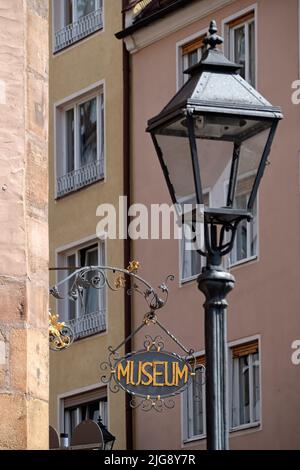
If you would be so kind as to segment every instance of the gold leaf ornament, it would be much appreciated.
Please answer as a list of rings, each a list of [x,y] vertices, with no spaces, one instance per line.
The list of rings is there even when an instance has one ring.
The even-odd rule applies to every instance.
[[[127,266],[127,271],[130,271],[128,272],[133,273],[137,271],[140,267],[140,263],[137,261],[131,261],[129,264],[128,268]]]
[[[126,281],[124,277],[120,275],[121,276],[117,276],[117,278],[115,280],[115,286],[117,289],[124,288],[125,288],[126,282]]]

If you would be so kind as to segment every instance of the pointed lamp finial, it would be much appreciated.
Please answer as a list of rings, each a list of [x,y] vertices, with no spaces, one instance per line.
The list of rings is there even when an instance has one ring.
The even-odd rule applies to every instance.
[[[209,46],[210,46],[211,49],[215,49],[217,45],[219,45],[223,43],[223,39],[221,36],[217,35],[217,25],[215,20],[212,20],[210,23],[209,29],[209,33],[205,39],[204,40],[205,44]]]

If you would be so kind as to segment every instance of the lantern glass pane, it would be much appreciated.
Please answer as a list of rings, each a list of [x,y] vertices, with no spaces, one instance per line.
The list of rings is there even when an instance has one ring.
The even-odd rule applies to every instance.
[[[271,122],[266,120],[260,121],[253,119],[239,117],[241,116],[205,115],[194,117],[195,133],[202,188],[203,193],[210,193],[210,208],[235,207],[235,194],[251,193],[262,156],[270,131]],[[238,158],[236,172],[232,172],[232,164],[235,147]],[[228,198],[229,190],[233,185],[232,200]],[[247,199],[244,206],[237,209],[247,209]]]
[[[155,136],[162,153],[162,157],[168,171],[170,180],[175,193],[176,202],[182,204],[192,204],[196,203],[195,187],[192,162],[190,144],[187,127],[182,127],[178,121],[170,124],[156,131]]]
[[[265,130],[243,141],[241,145],[240,152],[235,195],[248,194],[250,197],[263,153],[270,133],[270,129],[265,129]],[[244,197],[244,207],[237,207],[235,202],[234,207],[246,210],[248,201]],[[234,201],[238,201],[236,197]]]
[[[199,165],[201,178],[202,188],[203,193],[208,193],[210,196],[210,207],[215,208],[220,208],[226,206],[228,187],[230,176],[231,164],[233,153],[234,144],[231,142],[227,142],[215,140],[200,139],[196,139]]]

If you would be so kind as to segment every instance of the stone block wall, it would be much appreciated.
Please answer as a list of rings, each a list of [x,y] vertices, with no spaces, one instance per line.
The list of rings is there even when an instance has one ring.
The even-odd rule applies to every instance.
[[[0,449],[47,449],[48,445],[48,260],[48,103],[48,0],[0,0],[0,408],[1,412],[0,427]]]

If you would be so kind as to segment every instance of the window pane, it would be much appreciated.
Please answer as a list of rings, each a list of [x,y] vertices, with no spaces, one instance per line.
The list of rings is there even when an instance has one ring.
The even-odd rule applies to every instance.
[[[70,439],[72,435],[75,428],[77,424],[77,420],[76,418],[77,412],[77,408],[68,408],[70,409],[65,409],[64,414],[64,432],[68,434],[69,436]]]
[[[85,292],[85,314],[94,313],[99,311],[99,297],[100,291],[90,286]],[[96,248],[91,250],[87,250],[85,254],[85,266],[98,266],[98,248]],[[87,279],[90,280],[98,273],[95,271],[90,271],[87,275]]]
[[[183,246],[182,261],[182,279],[187,279],[200,273],[201,271],[201,256],[197,250],[193,249],[193,238],[195,234],[190,226],[184,223],[183,230],[183,235],[182,242]]]
[[[98,421],[99,415],[99,401],[95,401],[95,402],[88,404],[88,418],[96,422]]]
[[[257,241],[258,237],[257,226],[257,201],[256,201],[253,208],[253,220],[251,221],[249,225],[250,233],[250,249],[251,251],[250,256],[254,256],[257,255]]]
[[[194,380],[190,383],[186,392],[186,402],[187,424],[187,437],[190,438],[201,435],[205,433],[205,427],[204,416],[205,404],[204,402],[205,398],[203,393],[204,389],[203,383],[203,369],[199,367],[196,371],[196,375]]]
[[[244,79],[245,77],[245,62],[246,58],[245,41],[245,27],[244,25],[239,27],[234,30],[234,60],[235,62],[240,64],[243,66],[239,73]]]
[[[237,262],[257,255],[257,201],[256,201],[253,208],[253,218],[251,222],[243,221],[238,225],[235,242],[234,243],[233,249],[230,255],[230,263],[233,264]],[[237,209],[244,209],[247,205],[252,185],[252,177],[244,178],[237,182],[237,194],[234,200],[233,207]]]
[[[238,226],[236,234],[235,246],[236,256],[235,262],[239,261],[248,257],[247,248],[248,226],[248,222],[244,219]],[[234,207],[238,209],[243,209],[246,207],[248,198],[246,194],[244,194],[236,197],[234,203]]]
[[[190,67],[196,64],[197,62],[198,64],[198,51],[197,50],[190,52],[188,55],[188,67]]]
[[[252,86],[255,86],[255,23],[253,20],[249,25],[249,81]]]
[[[194,179],[191,155],[190,152],[190,144],[188,136],[187,127],[184,128],[182,135],[178,136],[176,135],[177,129],[173,130],[173,124],[171,124],[162,130],[161,134],[157,134],[156,137],[158,145],[162,151],[164,162],[168,170],[175,194],[176,200],[183,204],[191,204],[196,203],[196,197],[194,187]],[[177,125],[175,122],[174,127]]]
[[[203,388],[202,384],[203,380],[202,374],[203,372],[201,367],[196,372],[196,376],[192,383],[193,389],[193,436],[202,435],[204,432],[204,425],[203,404],[204,406],[203,399],[203,394],[202,392]]]
[[[94,0],[75,0],[76,7],[77,11],[77,19],[79,19],[85,16],[94,11],[95,11],[95,5],[96,1]]]
[[[73,0],[65,0],[65,27],[73,22]]]
[[[97,161],[97,99],[95,98],[88,101],[79,106],[80,118],[80,166],[83,166],[89,163]]]
[[[250,422],[250,405],[249,382],[249,356],[244,356],[239,359],[239,385],[240,407],[240,424],[245,424]]]
[[[260,395],[259,374],[259,354],[258,353],[254,354],[253,354],[252,358],[253,364],[253,417],[254,421],[259,421],[260,419]]]
[[[236,261],[239,261],[247,258],[247,221],[243,220],[239,225],[237,230],[236,237]]]
[[[71,320],[75,318],[76,316],[76,302],[72,300],[68,299],[68,319]],[[76,258],[75,254],[72,255],[67,257],[67,265],[68,267],[72,267],[74,268],[76,265]],[[70,291],[72,287],[75,278],[71,278],[68,282],[68,291]],[[74,269],[70,269],[68,271],[68,275],[69,275],[74,272]]]
[[[104,100],[103,96],[104,95],[100,96],[101,108],[101,119],[100,123],[101,129],[100,128],[101,138],[101,143],[100,154],[100,158],[103,159],[104,153]]]
[[[66,151],[67,159],[66,164],[67,168],[66,169],[67,173],[73,171],[74,169],[74,109],[71,109],[66,112]]]
[[[101,420],[102,418],[102,422],[106,427],[108,424],[108,411],[107,402],[107,398],[101,400],[99,404],[100,414]]]
[[[89,419],[88,413],[88,409],[87,405],[83,405],[79,408],[80,412],[80,422],[84,421],[88,419]]]

